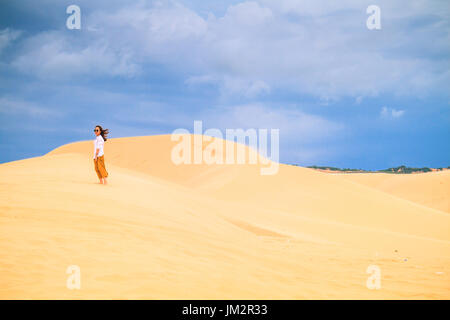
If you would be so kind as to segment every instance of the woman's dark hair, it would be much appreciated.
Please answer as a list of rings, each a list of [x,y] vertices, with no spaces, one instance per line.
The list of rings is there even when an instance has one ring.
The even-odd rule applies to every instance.
[[[99,125],[98,125],[95,127],[100,129],[100,135],[103,137],[104,141],[107,141],[107,136],[109,132],[109,130],[108,129],[104,129]]]

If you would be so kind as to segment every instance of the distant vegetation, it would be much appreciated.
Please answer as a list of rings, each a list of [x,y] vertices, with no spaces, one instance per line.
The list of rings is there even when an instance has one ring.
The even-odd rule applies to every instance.
[[[309,168],[321,170],[337,171],[350,172],[369,172],[361,169],[347,168],[342,168],[323,166],[310,166],[306,167]]]
[[[313,168],[311,169],[330,171],[350,173],[363,172],[369,173],[372,172],[379,172],[388,173],[403,174],[418,173],[422,173],[434,171],[439,171],[447,169],[450,169],[450,165],[446,168],[437,168],[433,169],[428,167],[417,168],[409,167],[404,166],[404,165],[396,167],[385,169],[373,171],[360,169],[348,168],[341,168],[326,166],[317,166],[307,166],[307,168]]]
[[[386,170],[379,170],[379,172],[394,173],[406,173],[425,172],[429,172],[433,171],[433,170],[427,167],[419,168],[414,168],[403,166],[399,166],[399,167],[384,169]],[[439,170],[442,170],[442,168],[439,168]]]

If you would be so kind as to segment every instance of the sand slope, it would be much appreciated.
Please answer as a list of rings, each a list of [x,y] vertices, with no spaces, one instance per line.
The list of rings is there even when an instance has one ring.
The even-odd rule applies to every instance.
[[[433,208],[450,213],[450,187],[449,170],[415,174],[401,174],[403,175],[382,173],[370,174],[365,173],[359,174],[349,174],[345,176],[350,180],[377,189],[396,196],[405,199]]]
[[[412,178],[402,175],[334,175],[282,164],[276,176],[261,176],[258,165],[174,165],[170,160],[170,152],[175,143],[167,136],[110,139],[105,146],[105,160],[111,178],[108,186],[97,185],[91,157],[92,141],[64,145],[44,156],[0,165],[0,299],[56,298],[71,299],[75,298],[226,299],[280,299],[345,298],[380,299],[387,298],[426,299],[450,298],[450,219],[448,204],[449,171],[416,175]],[[77,264],[81,269],[81,290],[66,289],[66,267]],[[382,275],[381,290],[369,290],[366,286],[368,265],[379,265]]]

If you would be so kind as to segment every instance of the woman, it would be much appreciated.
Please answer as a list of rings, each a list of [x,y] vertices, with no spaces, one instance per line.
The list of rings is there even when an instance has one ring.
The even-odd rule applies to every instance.
[[[95,170],[100,181],[99,184],[107,184],[108,173],[106,170],[104,160],[104,150],[103,152],[104,143],[107,139],[107,135],[110,131],[108,129],[104,129],[99,125],[97,125],[94,130],[96,137],[94,141],[94,158]]]

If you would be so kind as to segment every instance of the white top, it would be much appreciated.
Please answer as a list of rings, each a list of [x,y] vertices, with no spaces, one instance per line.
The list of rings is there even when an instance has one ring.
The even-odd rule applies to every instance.
[[[99,149],[98,157],[103,156],[104,154],[103,148],[104,146],[104,140],[102,136],[100,134],[99,137],[98,135],[94,141],[94,157],[95,159],[96,150]]]

